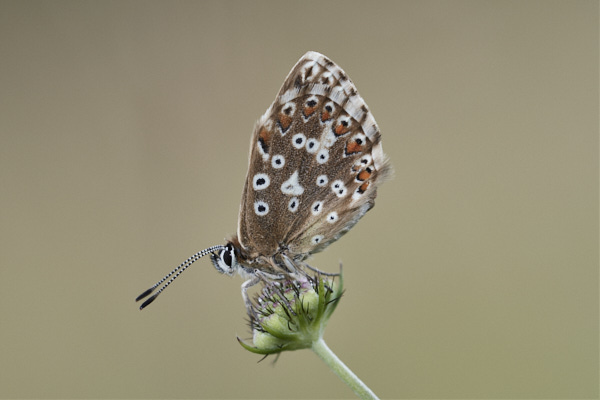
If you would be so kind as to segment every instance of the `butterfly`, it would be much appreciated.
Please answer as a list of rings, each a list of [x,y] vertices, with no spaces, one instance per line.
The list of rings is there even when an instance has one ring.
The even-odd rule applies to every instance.
[[[247,292],[248,288],[264,280],[274,280],[305,273],[307,269],[319,271],[304,262],[311,255],[321,251],[349,231],[374,204],[378,186],[390,176],[392,168],[382,149],[381,134],[373,116],[351,80],[339,66],[322,54],[310,51],[300,58],[288,75],[274,101],[256,123],[250,146],[249,164],[240,206],[237,233],[224,245],[213,246],[196,253],[139,296],[136,302],[153,294],[140,305],[141,310],[152,302],[184,271],[194,262],[209,254],[215,268],[221,273],[232,276],[239,273],[245,280],[242,286],[242,295],[247,308],[251,307]]]

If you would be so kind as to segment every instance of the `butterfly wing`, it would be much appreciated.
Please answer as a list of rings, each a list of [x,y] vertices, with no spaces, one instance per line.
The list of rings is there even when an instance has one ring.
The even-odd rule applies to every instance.
[[[262,256],[270,257],[278,252],[285,252],[294,259],[301,260],[311,254],[322,250],[349,230],[374,204],[377,186],[389,175],[391,168],[382,149],[379,129],[367,106],[352,82],[341,68],[326,57],[316,52],[308,52],[301,58],[288,75],[275,100],[256,124],[251,143],[248,173],[243,191],[238,224],[238,239],[247,260]]]

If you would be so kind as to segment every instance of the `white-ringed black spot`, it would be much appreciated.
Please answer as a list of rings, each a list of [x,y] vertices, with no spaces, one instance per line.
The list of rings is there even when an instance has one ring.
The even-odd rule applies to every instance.
[[[333,211],[328,214],[326,220],[328,221],[326,222],[332,223],[336,222],[338,219],[339,218],[337,212]]]
[[[288,210],[291,212],[295,212],[298,210],[299,204],[300,203],[298,198],[296,197],[292,197],[288,203]]]
[[[300,149],[305,145],[306,141],[306,137],[305,135],[301,133],[296,133],[292,138],[292,144],[296,149]]]
[[[285,158],[281,155],[275,155],[274,157],[273,155],[272,161],[271,163],[273,168],[278,169],[282,168],[285,164]]]
[[[266,215],[269,211],[269,204],[263,201],[256,201],[254,204],[255,215],[262,216]]]
[[[311,138],[307,140],[306,147],[307,152],[311,153],[315,153],[318,149],[319,145],[319,143],[315,138]]]
[[[316,181],[317,185],[317,186],[322,187],[326,186],[328,182],[328,177],[325,175],[322,175],[318,176]]]
[[[262,190],[267,188],[270,184],[270,179],[268,175],[263,173],[257,173],[253,178],[253,186],[254,190]]]
[[[311,243],[315,245],[319,244],[323,239],[325,237],[322,235],[316,235],[311,238]]]
[[[319,164],[323,164],[327,162],[329,158],[329,151],[326,149],[320,149],[316,156],[317,161]]]
[[[347,189],[344,183],[340,180],[335,180],[331,185],[332,190],[336,195],[338,197],[342,197],[346,195],[347,191]]]
[[[316,201],[312,204],[311,209],[311,211],[313,215],[317,215],[322,212],[323,206],[323,202],[321,201]]]

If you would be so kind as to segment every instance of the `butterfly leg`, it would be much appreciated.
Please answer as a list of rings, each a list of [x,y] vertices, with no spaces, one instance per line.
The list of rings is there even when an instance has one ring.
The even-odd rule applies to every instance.
[[[314,267],[313,267],[306,263],[302,262],[300,262],[302,266],[307,268],[321,275],[328,276],[338,276],[342,273],[341,272],[337,273],[328,273],[320,270]],[[342,265],[340,262],[340,272],[342,268]]]
[[[252,319],[256,317],[254,309],[248,293],[248,289],[262,281],[268,281],[284,279],[286,275],[280,274],[272,274],[264,272],[265,271],[255,270],[253,276],[249,279],[244,282],[241,286],[241,290],[242,296],[248,315]]]
[[[283,254],[281,256],[285,265],[288,270],[289,274],[294,274],[298,273],[299,269],[292,259],[290,259],[287,255]]]
[[[291,259],[287,255],[283,254],[282,255],[283,260],[286,266],[290,271],[291,275],[292,274],[299,272],[303,274],[303,275],[307,275],[306,271],[301,268],[298,268],[298,265]],[[301,267],[307,268],[321,275],[328,276],[339,276],[341,273],[330,273],[324,272],[301,261],[297,262]],[[340,272],[342,268],[342,264],[340,262]]]
[[[261,279],[255,274],[253,277],[245,281],[241,286],[241,292],[242,296],[248,315],[252,321],[256,317],[253,306],[247,291],[251,287],[259,283]]]

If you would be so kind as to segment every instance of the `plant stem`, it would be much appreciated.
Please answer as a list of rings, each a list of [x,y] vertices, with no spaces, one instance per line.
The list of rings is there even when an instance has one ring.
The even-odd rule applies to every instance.
[[[319,338],[318,340],[312,343],[312,349],[330,368],[338,377],[350,387],[359,398],[364,399],[378,399],[378,397],[338,358],[326,344],[322,338]]]

